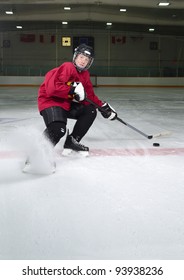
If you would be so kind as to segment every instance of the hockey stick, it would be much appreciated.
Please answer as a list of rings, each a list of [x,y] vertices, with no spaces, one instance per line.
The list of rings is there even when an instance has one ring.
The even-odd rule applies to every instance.
[[[169,135],[171,133],[169,132],[163,132],[153,135],[148,135],[135,127],[124,121],[120,118],[117,115],[116,120],[117,120],[133,130],[140,134],[148,139],[150,139],[161,136],[165,135]],[[86,97],[85,100],[93,105],[97,108],[99,109],[99,111],[106,113],[106,111],[100,106],[91,100]]]

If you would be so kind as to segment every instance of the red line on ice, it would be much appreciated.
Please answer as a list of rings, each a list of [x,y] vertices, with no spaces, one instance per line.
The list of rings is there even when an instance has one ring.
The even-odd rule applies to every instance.
[[[141,156],[152,155],[156,156],[161,155],[184,155],[184,148],[160,148],[154,147],[156,148],[142,149],[139,148],[135,149],[125,149],[127,148],[121,149],[94,149],[90,150],[90,155],[93,156]]]
[[[184,148],[169,148],[153,147],[155,148],[143,149],[139,148],[131,149],[133,148],[109,149],[110,148],[104,149],[91,149],[89,155],[90,153],[90,156],[137,156],[149,156],[147,155],[155,156],[174,155],[180,155],[178,156],[184,155]],[[0,151],[0,159],[11,159],[21,157],[23,156],[23,153],[16,151]]]

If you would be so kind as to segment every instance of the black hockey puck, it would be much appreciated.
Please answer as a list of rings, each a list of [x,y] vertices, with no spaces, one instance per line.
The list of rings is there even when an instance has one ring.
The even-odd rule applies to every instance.
[[[153,143],[153,146],[157,147],[161,145],[158,143]]]

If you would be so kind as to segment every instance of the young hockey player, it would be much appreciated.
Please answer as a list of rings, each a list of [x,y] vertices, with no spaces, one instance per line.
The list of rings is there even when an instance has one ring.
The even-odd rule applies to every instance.
[[[87,97],[99,106],[103,108],[103,112],[101,112],[104,118],[111,120],[116,120],[117,114],[115,111],[108,103],[101,100],[95,95],[88,70],[92,64],[94,59],[94,53],[92,47],[82,44],[75,49],[72,62],[65,62],[60,66],[51,70],[46,74],[44,82],[41,85],[39,89],[38,100],[38,106],[40,113],[44,120],[46,127],[44,134],[50,141],[55,146],[66,133],[67,119],[75,119],[76,121],[73,129],[70,134],[68,132],[64,145],[64,154],[68,154],[72,151],[79,152],[84,152],[88,153],[89,148],[81,144],[80,141],[86,134],[96,118],[97,112],[95,106],[86,101],[85,98]]]

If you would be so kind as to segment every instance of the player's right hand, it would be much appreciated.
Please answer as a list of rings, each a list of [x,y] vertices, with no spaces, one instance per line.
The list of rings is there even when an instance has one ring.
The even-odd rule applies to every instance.
[[[84,100],[86,96],[84,88],[81,82],[75,82],[72,84],[73,90],[73,98],[77,101],[82,101]]]

